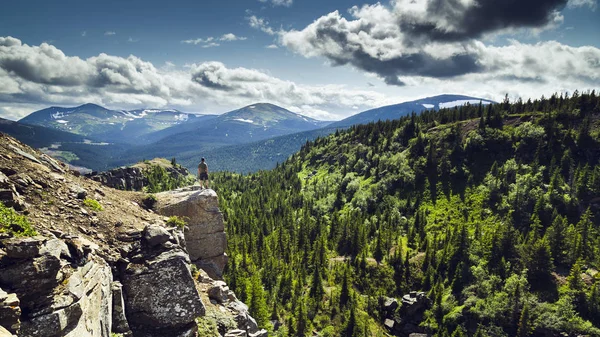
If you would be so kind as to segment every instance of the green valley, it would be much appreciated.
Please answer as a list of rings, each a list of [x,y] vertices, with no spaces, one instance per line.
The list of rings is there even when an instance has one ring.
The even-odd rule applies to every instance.
[[[227,223],[229,241],[226,280],[261,326],[270,329],[274,336],[374,336],[401,335],[408,330],[439,336],[536,336],[581,335],[600,336],[600,99],[595,92],[575,93],[568,97],[555,95],[533,101],[484,105],[478,104],[408,115],[400,119],[354,126],[308,143],[276,169],[245,175],[224,172],[215,175],[215,185]],[[383,304],[391,298],[400,298],[412,291],[420,291],[429,299],[425,311],[413,327],[403,320],[398,310]]]

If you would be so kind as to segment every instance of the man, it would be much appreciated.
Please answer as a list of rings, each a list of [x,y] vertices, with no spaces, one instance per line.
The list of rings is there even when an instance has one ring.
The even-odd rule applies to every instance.
[[[201,161],[198,166],[198,178],[200,181],[201,188],[204,189],[204,181],[206,181],[206,188],[208,188],[208,178],[209,180],[208,173],[208,166],[205,161],[205,157],[201,158]]]

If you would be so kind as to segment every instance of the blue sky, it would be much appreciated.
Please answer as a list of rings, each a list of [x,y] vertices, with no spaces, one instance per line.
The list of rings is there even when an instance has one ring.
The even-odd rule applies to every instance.
[[[463,94],[498,100],[505,96],[530,98],[564,91],[600,89],[600,11],[596,0],[536,0],[495,2],[490,0],[398,0],[383,2],[348,0],[320,1],[310,0],[176,1],[63,1],[59,2],[22,0],[4,3],[0,15],[0,117],[17,119],[37,109],[52,105],[68,106],[91,102],[114,108],[173,107],[190,112],[219,113],[257,102],[270,102],[319,119],[339,119],[369,108],[444,93]]]

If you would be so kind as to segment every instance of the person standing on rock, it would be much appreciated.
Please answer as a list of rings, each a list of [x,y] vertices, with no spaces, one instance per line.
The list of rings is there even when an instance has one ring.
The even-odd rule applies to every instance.
[[[202,157],[200,162],[198,166],[198,178],[200,181],[201,188],[204,189],[204,183],[206,180],[206,188],[210,188],[208,186],[208,178],[209,180],[208,173],[208,166],[205,161],[205,157]]]

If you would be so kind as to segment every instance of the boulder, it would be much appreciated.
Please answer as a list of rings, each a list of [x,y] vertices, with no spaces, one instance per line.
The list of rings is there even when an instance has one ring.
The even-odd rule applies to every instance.
[[[392,314],[396,311],[399,306],[398,302],[395,298],[385,297],[383,299],[383,309],[386,313],[387,314]]]
[[[402,305],[396,314],[396,309],[392,310],[392,308],[397,308],[398,304],[395,299],[387,298],[383,298],[384,301],[383,306],[385,314],[384,321],[384,326],[396,336],[419,336],[424,333],[424,329],[418,325],[424,320],[424,313],[431,305],[430,299],[422,292],[411,291],[410,293],[403,296],[402,299]]]
[[[169,232],[163,227],[159,225],[147,225],[144,229],[144,238],[150,246],[156,246],[164,243],[170,240],[171,236]]]
[[[46,238],[42,236],[34,236],[36,237],[18,238],[14,238],[2,241],[5,248],[5,251],[8,257],[16,259],[25,259],[32,258],[39,255],[41,247],[46,240]]]
[[[212,285],[208,290],[208,294],[209,298],[214,300],[218,302],[219,303],[224,303],[228,301],[228,294],[230,290],[229,289],[225,282],[221,281],[215,281]]]
[[[264,329],[260,329],[262,330],[255,332],[257,333],[251,333],[250,332],[249,337],[268,337],[268,331]]]
[[[238,329],[234,330],[232,330],[226,333],[224,337],[246,337],[248,336],[246,331]]]
[[[134,336],[183,336],[194,333],[196,317],[204,315],[205,308],[199,295],[189,269],[189,261],[187,256],[182,250],[173,249],[161,253],[156,257],[148,256],[146,260],[128,264],[122,274],[122,279],[127,319]]]
[[[216,193],[209,189],[200,190],[198,185],[156,194],[157,202],[155,206],[157,213],[167,216],[178,216],[183,218],[187,221],[189,229],[185,231],[185,239],[188,252],[193,263],[206,270],[209,275],[214,278],[221,278],[227,259],[225,252],[227,245],[227,238],[225,233],[223,216],[218,207],[218,198]]]

